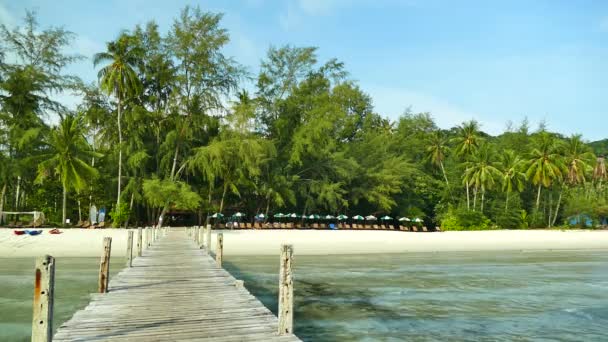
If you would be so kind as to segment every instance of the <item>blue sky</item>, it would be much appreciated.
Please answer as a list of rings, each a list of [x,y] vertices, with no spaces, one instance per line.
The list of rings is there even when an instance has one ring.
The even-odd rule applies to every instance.
[[[413,111],[429,111],[441,127],[449,127],[472,118],[478,120],[485,131],[496,134],[504,130],[508,121],[519,122],[527,116],[533,127],[545,119],[550,129],[566,134],[581,133],[590,141],[608,137],[607,128],[603,126],[608,103],[608,1],[526,1],[350,0],[279,0],[208,1],[106,0],[102,1],[56,0],[0,0],[0,22],[10,25],[19,24],[26,8],[37,10],[42,26],[62,26],[78,34],[73,50],[88,57],[104,48],[105,42],[115,38],[120,31],[154,19],[165,32],[185,4],[198,5],[205,10],[225,13],[224,26],[229,29],[232,40],[226,51],[254,73],[270,45],[318,46],[321,60],[335,57],[344,62],[351,75],[373,99],[376,110],[385,116],[395,119],[410,105]],[[97,73],[88,59],[70,69],[87,81],[94,81]]]

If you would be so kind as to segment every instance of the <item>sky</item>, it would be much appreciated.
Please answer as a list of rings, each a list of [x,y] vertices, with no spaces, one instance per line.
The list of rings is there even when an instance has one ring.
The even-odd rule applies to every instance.
[[[230,31],[231,41],[224,51],[255,74],[269,47],[286,45],[318,47],[319,61],[336,58],[344,63],[351,76],[373,100],[376,112],[395,120],[408,108],[415,112],[429,112],[441,128],[448,128],[470,119],[480,121],[483,130],[491,134],[500,134],[510,121],[516,125],[527,117],[533,129],[544,120],[548,129],[567,135],[581,132],[588,141],[608,138],[608,125],[603,125],[608,105],[608,1],[513,0],[507,1],[371,0],[254,0],[210,1],[115,0],[93,1],[67,0],[0,0],[0,23],[10,26],[20,25],[26,9],[36,10],[41,27],[62,26],[78,35],[71,50],[88,58],[68,69],[88,82],[96,81],[96,71],[90,59],[93,54],[104,50],[106,42],[116,38],[120,32],[154,19],[165,33],[185,5],[198,5],[204,10],[224,13],[223,26]],[[68,96],[62,96],[67,105],[76,100]]]

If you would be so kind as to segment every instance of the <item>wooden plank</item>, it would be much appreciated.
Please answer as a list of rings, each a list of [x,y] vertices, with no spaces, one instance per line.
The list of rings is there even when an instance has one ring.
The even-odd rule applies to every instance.
[[[110,292],[103,294],[94,294],[88,306],[74,314],[72,318],[61,325],[54,337],[54,341],[157,341],[167,340],[195,341],[300,341],[293,333],[282,336],[277,335],[278,319],[252,295],[229,273],[220,267],[215,260],[194,241],[196,231],[172,228],[165,236],[147,250],[144,256],[133,260],[132,267],[121,270],[109,283]],[[205,230],[197,232],[202,237]],[[223,237],[217,237],[223,243]]]
[[[54,299],[54,287],[55,259],[51,256],[47,255],[36,259],[35,270],[35,280],[33,306],[33,312],[31,342],[52,342],[53,309]]]

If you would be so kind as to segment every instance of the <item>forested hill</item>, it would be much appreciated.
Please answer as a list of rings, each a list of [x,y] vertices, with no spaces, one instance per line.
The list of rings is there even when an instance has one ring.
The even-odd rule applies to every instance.
[[[592,142],[588,144],[593,150],[596,155],[604,155],[608,154],[608,139],[602,139],[604,140],[600,140]]]
[[[608,177],[604,158],[595,155],[605,151],[606,141],[592,143],[595,153],[580,135],[565,137],[544,127],[530,128],[525,121],[496,136],[486,135],[474,119],[445,130],[437,126],[431,113],[406,112],[393,120],[373,107],[373,100],[341,61],[332,58],[323,60],[315,47],[271,46],[256,70],[247,70],[225,51],[231,33],[222,26],[222,15],[188,7],[180,12],[167,32],[161,32],[154,21],[116,33],[118,37],[93,56],[87,56],[98,73],[98,81],[87,85],[66,70],[83,56],[68,55],[76,35],[61,29],[61,23],[49,28],[40,27],[30,12],[21,27],[0,25],[0,211],[43,211],[52,224],[87,220],[90,207],[105,208],[114,226],[167,222],[185,212],[202,220],[218,211],[228,217],[241,211],[249,221],[255,214],[334,215],[366,215],[419,218],[427,225],[441,224],[444,229],[488,229],[494,227],[516,229],[562,225],[583,214],[601,223],[608,213]],[[60,93],[76,93],[82,96],[76,111],[68,109],[58,101]],[[61,118],[56,125],[48,117]]]

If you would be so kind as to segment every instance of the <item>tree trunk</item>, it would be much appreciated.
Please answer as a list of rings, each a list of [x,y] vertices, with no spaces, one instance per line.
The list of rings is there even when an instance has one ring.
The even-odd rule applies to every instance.
[[[7,184],[5,183],[2,188],[2,190],[0,194],[0,225],[2,225],[3,221],[3,214],[4,200],[7,188]]]
[[[122,166],[122,140],[121,117],[122,114],[121,109],[121,97],[119,93],[118,98],[118,109],[117,122],[118,126],[119,146],[119,153],[118,170],[118,174],[117,201],[116,207],[117,205],[116,211],[120,207],[121,193],[121,188]]]
[[[174,179],[176,169],[177,161],[179,150],[179,146],[180,145],[176,144],[175,152],[174,154],[173,163],[170,176],[171,181],[175,180]]]
[[[474,188],[473,191],[474,195],[473,200],[473,211],[477,210],[476,209],[476,205],[477,193],[478,192],[476,188]]]
[[[540,202],[541,188],[542,184],[539,184],[537,193],[536,206],[536,210],[538,213]]]
[[[467,197],[466,195],[467,201],[467,210],[470,210],[470,202],[469,187],[469,183],[467,179],[466,184],[466,193]]]
[[[130,219],[130,214],[132,211],[132,210],[134,203],[134,192],[131,193],[131,194],[129,210],[129,215],[128,213],[127,218],[125,222],[124,228],[126,229],[128,227],[128,223]]]
[[[554,226],[558,215],[561,203],[562,195],[562,190],[560,190],[558,198],[558,201],[554,215],[553,222],[552,220],[552,225]]]
[[[550,192],[549,195],[549,208],[548,221],[547,223],[549,228],[551,228],[552,218],[553,214],[552,210],[553,210],[552,196],[552,192]]]
[[[19,209],[19,204],[20,188],[21,176],[18,176],[17,179],[17,184],[15,198],[15,211],[18,211]]]
[[[77,200],[78,204],[78,210],[79,220],[79,224],[82,220],[81,206],[81,202],[80,199]]]
[[[481,201],[480,210],[482,214],[484,210],[484,203],[485,193],[485,189],[482,189],[481,194]]]
[[[446,184],[446,185],[449,189],[449,182],[445,171],[444,166],[442,161],[440,161],[440,165]]]
[[[507,191],[506,193],[505,208],[505,212],[509,211],[508,210],[509,194],[511,192]]]
[[[227,190],[227,184],[225,184],[224,187],[222,195],[219,209],[219,213],[222,213],[223,209],[224,201]]]
[[[67,188],[64,184],[63,189],[62,208],[62,226],[65,226],[66,224],[67,212]]]
[[[270,204],[270,200],[268,197],[267,202],[267,203],[265,211],[265,217],[269,216],[268,215]]]

